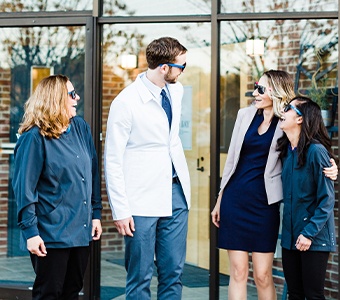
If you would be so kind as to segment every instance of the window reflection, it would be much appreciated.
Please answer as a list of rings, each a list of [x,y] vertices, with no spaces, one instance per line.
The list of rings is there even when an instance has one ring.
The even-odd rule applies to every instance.
[[[295,82],[295,93],[312,97],[311,90],[314,84],[319,89],[325,89],[329,109],[332,113],[331,120],[333,126],[336,117],[338,97],[338,80],[337,76],[338,68],[338,20],[271,20],[273,21],[222,22],[221,26],[220,67],[220,77],[221,91],[220,95],[221,137],[221,165],[225,162],[232,132],[238,109],[250,105],[253,100],[252,94],[254,81],[257,81],[265,70],[274,69],[284,70],[291,74]],[[246,55],[246,40],[257,38],[265,41],[263,55]],[[277,258],[274,263],[274,269],[279,272],[279,265],[280,251],[275,254]],[[227,272],[226,264],[221,264],[221,273]],[[221,254],[221,260],[225,259],[226,253]],[[333,127],[328,127],[330,131]]]
[[[262,12],[290,12],[323,11],[338,11],[338,2],[333,0],[310,1],[302,0],[282,0],[272,1],[250,0],[239,2],[231,0],[221,0],[221,13],[238,13],[243,12],[247,13]]]
[[[2,122],[0,128],[1,132],[0,139],[2,190],[0,194],[0,200],[4,214],[0,229],[0,234],[3,238],[0,253],[0,269],[9,271],[0,272],[0,280],[3,285],[20,283],[27,288],[33,284],[34,274],[31,264],[28,251],[21,250],[19,246],[20,236],[20,229],[17,224],[17,206],[12,187],[13,169],[14,165],[13,152],[17,138],[18,129],[24,113],[24,104],[28,99],[37,82],[51,73],[61,73],[68,76],[79,93],[83,98],[84,92],[85,54],[85,27],[65,27],[60,26],[56,27],[46,27],[0,28],[0,105]],[[77,115],[83,115],[83,101],[80,101],[77,110]]]
[[[45,1],[41,1],[23,0],[19,1],[5,0],[0,0],[0,12],[26,12],[49,11],[61,11],[88,10],[92,10],[93,4],[93,0],[74,0],[70,1],[64,0],[57,1],[53,0]]]
[[[106,129],[106,123],[110,104],[121,90],[136,78],[137,74],[146,70],[147,66],[145,58],[145,48],[152,40],[164,36],[171,36],[178,39],[188,50],[185,70],[178,79],[184,87],[185,93],[182,103],[182,116],[181,123],[182,133],[181,137],[190,171],[192,194],[192,205],[189,216],[189,226],[187,252],[187,264],[205,269],[209,269],[209,228],[210,218],[209,205],[210,141],[210,70],[211,60],[210,33],[211,29],[210,24],[200,23],[177,23],[173,24],[144,24],[104,25],[103,74],[102,106],[103,112],[102,119],[103,145],[102,150],[104,148]],[[116,257],[121,255],[125,245],[122,237],[113,230],[113,234],[103,235],[101,244],[103,257]],[[121,68],[121,56],[126,54],[137,55],[137,67],[133,69]],[[105,209],[102,214],[112,221],[111,209]],[[107,196],[104,189],[102,193],[103,201],[107,202]],[[115,36],[114,43],[108,42],[111,36]],[[208,271],[205,270],[206,275],[206,284],[208,284]],[[119,282],[119,278],[114,278],[113,282]],[[103,277],[102,284],[107,281]],[[102,261],[103,265],[107,263]]]
[[[165,0],[161,1],[157,0],[134,0],[133,2],[125,0],[113,1],[108,0],[104,0],[104,15],[113,16],[128,16],[135,15],[133,16],[170,15],[184,15],[211,14],[211,0],[177,0],[173,1]]]

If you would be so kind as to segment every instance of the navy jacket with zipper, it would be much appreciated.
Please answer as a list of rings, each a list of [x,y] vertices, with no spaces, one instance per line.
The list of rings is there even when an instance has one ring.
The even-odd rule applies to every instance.
[[[330,166],[330,158],[326,149],[320,144],[312,143],[307,151],[306,162],[302,167],[298,167],[297,162],[297,151],[289,149],[287,155],[283,161],[282,177],[284,201],[284,207],[282,227],[282,237],[281,244],[284,249],[296,250],[295,244],[297,239],[300,234],[312,240],[312,243],[309,251],[336,251],[336,242],[334,216],[333,212],[335,201],[334,182],[323,174],[323,168]]]

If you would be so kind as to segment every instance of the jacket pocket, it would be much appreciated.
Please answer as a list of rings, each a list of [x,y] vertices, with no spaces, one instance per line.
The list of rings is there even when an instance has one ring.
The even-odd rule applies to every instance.
[[[330,244],[331,238],[330,240],[330,235],[328,223],[326,223],[322,228],[320,232],[314,237],[312,245],[315,247],[316,246],[321,247],[325,247],[326,250],[326,248],[331,246]]]

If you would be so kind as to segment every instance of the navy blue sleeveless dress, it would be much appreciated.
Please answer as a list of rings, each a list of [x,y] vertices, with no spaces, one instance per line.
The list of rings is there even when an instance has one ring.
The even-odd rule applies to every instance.
[[[262,114],[256,114],[245,136],[241,151],[239,162],[235,171],[224,190],[221,202],[220,211],[220,224],[218,236],[218,247],[230,250],[238,250],[250,252],[275,252],[278,235],[280,215],[278,203],[268,205],[264,182],[264,173],[270,147],[278,121],[278,117],[274,117],[268,130],[262,135],[258,135],[258,128],[264,119]]]

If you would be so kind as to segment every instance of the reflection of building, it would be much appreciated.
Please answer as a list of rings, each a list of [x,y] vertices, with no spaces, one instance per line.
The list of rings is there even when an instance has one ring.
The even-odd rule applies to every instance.
[[[192,148],[186,151],[192,182],[193,195],[189,226],[187,262],[197,267],[210,268],[210,299],[217,299],[217,273],[219,264],[222,273],[227,273],[227,260],[224,252],[219,256],[215,248],[217,231],[210,227],[209,213],[215,200],[221,170],[227,155],[230,134],[238,107],[247,105],[251,100],[249,93],[258,77],[264,69],[277,68],[286,70],[297,78],[297,88],[306,89],[310,84],[310,77],[317,68],[319,63],[314,50],[323,48],[338,37],[338,4],[333,0],[322,0],[318,7],[311,4],[308,9],[304,0],[287,1],[288,7],[272,7],[264,2],[254,8],[245,0],[243,5],[235,5],[226,0],[221,0],[221,9],[216,8],[218,1],[188,0],[174,1],[164,9],[160,1],[135,1],[134,7],[129,8],[129,1],[121,1],[127,5],[127,9],[115,7],[112,1],[106,1],[103,11],[103,16],[95,17],[102,10],[96,7],[92,12],[92,4],[105,1],[77,1],[74,10],[65,12],[54,7],[47,7],[43,13],[39,7],[22,9],[16,15],[0,14],[0,42],[7,47],[0,49],[0,144],[15,142],[15,135],[23,110],[23,104],[30,92],[29,85],[28,63],[50,67],[54,67],[54,73],[63,73],[71,78],[82,99],[84,117],[91,124],[99,154],[105,143],[106,121],[110,104],[114,97],[146,67],[144,54],[145,46],[154,38],[164,35],[176,36],[188,49],[188,66],[180,79],[183,84],[192,88]],[[17,242],[9,229],[15,227],[15,206],[9,190],[11,155],[0,153],[1,166],[0,215],[0,258],[6,258],[10,247]],[[102,186],[104,205],[103,220],[104,232],[101,242],[94,247],[91,273],[94,280],[93,290],[86,290],[85,293],[97,294],[99,279],[97,270],[100,253],[115,253],[123,250],[123,241],[114,228],[103,181]],[[336,98],[339,72],[337,66],[339,47],[336,43],[323,54],[324,63],[320,74],[328,75],[327,86]],[[337,254],[331,254],[326,284],[328,297],[337,298],[338,283],[336,278]],[[264,56],[247,56],[245,50],[246,40],[260,37],[265,41]],[[119,56],[124,53],[137,55],[137,69],[121,68]],[[280,258],[276,258],[274,274],[280,291],[283,282]],[[334,147],[338,147],[337,135],[335,131]],[[3,0],[0,9],[6,10]],[[253,284],[252,273],[248,281]],[[24,8],[27,1],[21,1]],[[129,14],[132,8],[135,15]],[[103,41],[98,40],[102,35]]]

